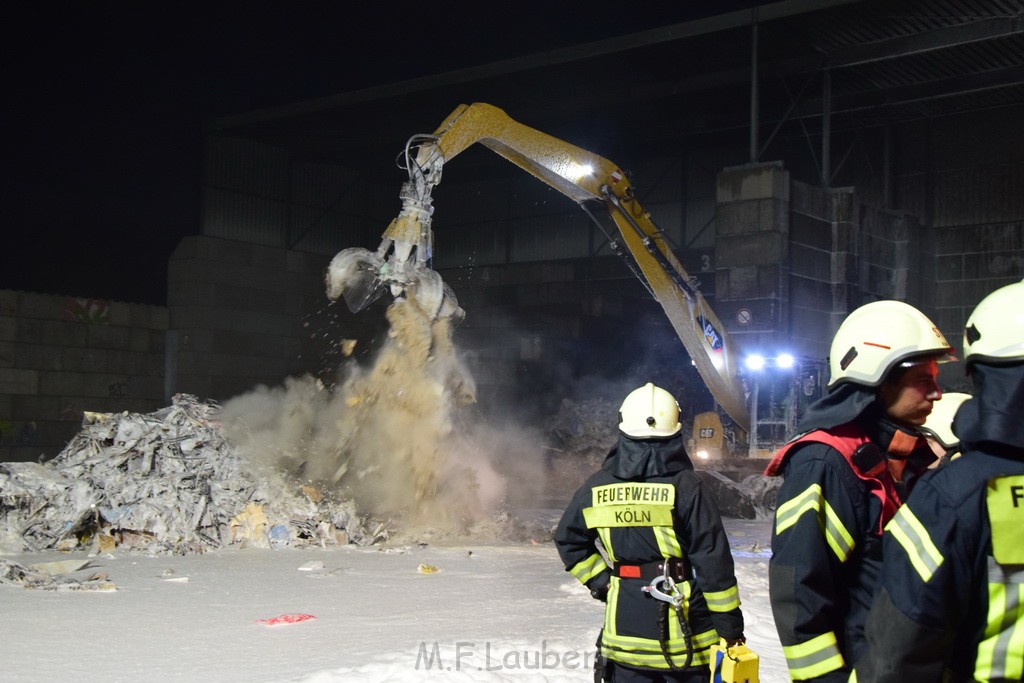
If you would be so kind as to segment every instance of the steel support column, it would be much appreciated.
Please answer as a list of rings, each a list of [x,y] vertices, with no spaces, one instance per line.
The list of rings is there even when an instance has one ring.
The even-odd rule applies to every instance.
[[[830,146],[831,102],[831,70],[827,68],[823,70],[822,113],[821,170],[821,178],[820,183],[821,187],[826,188],[830,186],[831,173],[830,168]]]
[[[758,68],[758,29],[758,8],[754,6],[752,10],[751,33],[752,38],[751,53],[751,80],[750,103],[750,127],[749,162],[756,163],[759,159],[759,117]]]

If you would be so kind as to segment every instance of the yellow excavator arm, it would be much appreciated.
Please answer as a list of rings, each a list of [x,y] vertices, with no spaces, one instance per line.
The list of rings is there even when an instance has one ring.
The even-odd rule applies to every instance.
[[[640,272],[636,274],[660,304],[714,398],[742,431],[749,430],[749,419],[732,346],[724,328],[635,196],[625,173],[609,160],[512,120],[503,110],[481,102],[457,107],[432,135],[414,136],[407,145],[405,157],[410,180],[401,187],[402,210],[383,233],[381,245],[374,254],[363,249],[347,249],[337,255],[328,270],[327,289],[332,300],[343,294],[354,311],[375,299],[387,285],[395,296],[411,290],[432,316],[462,316],[453,293],[430,267],[433,243],[431,227],[433,187],[440,182],[443,165],[476,142],[483,145],[580,204],[596,200],[603,202]]]

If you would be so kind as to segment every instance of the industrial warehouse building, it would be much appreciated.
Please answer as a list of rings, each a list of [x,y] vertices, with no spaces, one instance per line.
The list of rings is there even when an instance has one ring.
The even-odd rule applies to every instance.
[[[357,355],[368,352],[383,329],[372,309],[356,315],[326,299],[322,276],[333,254],[350,246],[374,248],[401,205],[398,193],[406,174],[394,162],[412,135],[432,133],[457,105],[483,101],[501,108],[515,120],[614,162],[630,174],[638,197],[741,350],[771,354],[785,350],[800,359],[794,373],[768,383],[778,401],[790,390],[807,400],[820,393],[830,336],[851,309],[879,297],[906,300],[926,312],[957,347],[966,315],[987,292],[1024,277],[1024,5],[1020,0],[931,1],[784,0],[648,31],[209,122],[205,130],[199,234],[184,239],[171,258],[166,308],[9,291],[0,292],[0,462],[54,456],[79,428],[83,411],[154,411],[182,391],[218,401],[307,372],[329,380],[340,364],[339,339],[359,339]],[[455,337],[477,382],[481,411],[514,403],[528,420],[550,415],[570,386],[584,378],[653,380],[689,396],[684,415],[711,409],[712,402],[661,309],[609,242],[616,236],[569,198],[478,144],[448,163],[434,197],[435,265],[468,313]],[[947,388],[964,382],[961,368],[943,368]]]

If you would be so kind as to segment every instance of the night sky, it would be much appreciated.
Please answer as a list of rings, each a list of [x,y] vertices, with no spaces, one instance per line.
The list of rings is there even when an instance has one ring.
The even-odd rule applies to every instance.
[[[519,2],[506,7],[511,17],[503,21],[481,16],[498,8],[487,3],[358,3],[345,0],[310,2],[39,2],[9,3],[0,16],[4,57],[4,134],[2,193],[0,204],[3,236],[0,288],[165,305],[167,260],[183,236],[197,233],[201,132],[205,120],[400,81],[671,24],[717,9],[754,4],[749,2],[633,3],[626,9],[622,3]]]

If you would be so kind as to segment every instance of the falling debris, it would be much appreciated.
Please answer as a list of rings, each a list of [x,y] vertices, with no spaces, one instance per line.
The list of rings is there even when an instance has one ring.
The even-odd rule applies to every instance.
[[[86,549],[105,553],[117,548],[159,554],[190,554],[231,545],[267,548],[273,545],[322,546],[350,543],[365,545],[387,534],[368,535],[352,501],[339,501],[299,482],[267,472],[256,473],[224,436],[217,418],[219,406],[179,393],[170,407],[148,414],[88,414],[82,429],[56,458],[46,463],[0,463],[0,546],[12,551],[29,551]]]
[[[226,402],[221,417],[226,435],[251,461],[317,485],[316,491],[331,491],[355,502],[358,508],[390,523],[369,535],[375,543],[394,539],[392,528],[408,541],[427,535],[468,535],[491,529],[506,495],[506,472],[513,467],[517,480],[530,480],[540,474],[540,445],[517,431],[518,444],[477,422],[458,423],[476,399],[475,383],[453,345],[450,319],[432,319],[410,292],[392,302],[386,310],[388,334],[366,367],[352,361],[340,370],[338,381],[329,388],[313,377],[290,377],[279,388],[262,387]],[[532,477],[521,471],[531,462],[536,463]],[[500,536],[509,539],[513,528]],[[500,458],[505,472],[495,466]]]

